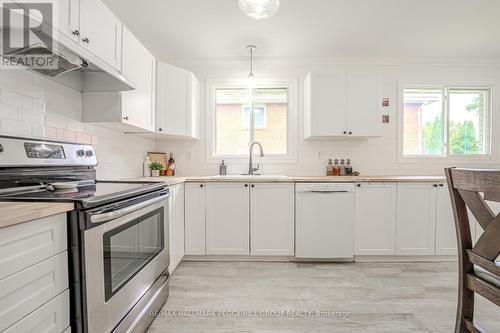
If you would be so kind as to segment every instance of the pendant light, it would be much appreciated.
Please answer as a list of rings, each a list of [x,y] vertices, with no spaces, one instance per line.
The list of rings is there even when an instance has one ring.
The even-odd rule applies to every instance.
[[[248,45],[247,48],[250,58],[250,72],[248,76],[248,82],[249,86],[253,86],[255,82],[256,79],[254,74],[253,71],[253,54],[257,49],[258,48],[254,45]]]
[[[279,8],[280,4],[280,0],[239,0],[239,6],[242,11],[248,16],[256,20],[264,19],[272,16],[276,14]]]

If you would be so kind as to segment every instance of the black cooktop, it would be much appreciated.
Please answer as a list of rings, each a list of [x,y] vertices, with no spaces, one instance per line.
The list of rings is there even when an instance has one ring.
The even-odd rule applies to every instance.
[[[97,206],[155,191],[165,188],[165,184],[154,182],[124,182],[102,181],[97,181],[89,184],[70,189],[53,189],[49,186],[36,189],[31,186],[25,190],[21,187],[15,193],[11,193],[0,195],[0,200],[63,202],[75,202],[79,208],[88,208]]]

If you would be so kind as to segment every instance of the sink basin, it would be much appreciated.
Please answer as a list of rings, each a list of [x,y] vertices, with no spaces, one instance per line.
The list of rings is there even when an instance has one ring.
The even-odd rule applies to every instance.
[[[212,179],[263,179],[287,179],[290,177],[283,175],[219,175],[210,177]]]

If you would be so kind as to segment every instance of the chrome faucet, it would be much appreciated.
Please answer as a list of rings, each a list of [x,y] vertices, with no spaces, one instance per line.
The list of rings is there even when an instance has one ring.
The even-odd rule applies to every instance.
[[[253,156],[252,158],[253,153],[253,149],[256,144],[259,148],[260,152],[260,157],[264,157],[264,154],[262,146],[259,142],[255,141],[250,144],[249,153],[249,166],[248,175],[253,175],[255,171],[258,171],[260,167],[260,163],[259,165],[258,163],[256,168],[253,167]]]

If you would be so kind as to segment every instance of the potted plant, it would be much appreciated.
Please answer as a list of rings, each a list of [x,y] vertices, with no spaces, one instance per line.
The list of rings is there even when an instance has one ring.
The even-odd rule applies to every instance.
[[[151,170],[152,177],[159,177],[160,175],[160,171],[163,167],[163,165],[161,163],[157,162],[154,162],[150,163],[149,167]]]

